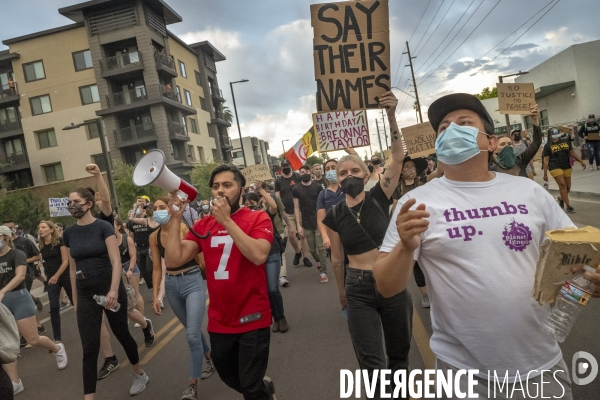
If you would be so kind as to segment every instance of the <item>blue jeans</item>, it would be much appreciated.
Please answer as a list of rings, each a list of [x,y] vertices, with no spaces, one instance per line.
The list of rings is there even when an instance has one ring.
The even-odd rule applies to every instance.
[[[206,294],[205,283],[198,268],[192,272],[185,275],[172,275],[166,274],[165,279],[165,290],[167,298],[175,314],[178,319],[186,329],[186,336],[191,356],[190,375],[190,379],[200,379],[203,367],[204,355],[208,350],[204,349],[206,340],[203,336],[202,331],[202,323],[206,306]]]
[[[267,277],[271,311],[275,321],[278,321],[285,317],[284,312],[283,301],[281,293],[279,289],[279,278],[281,266],[281,253],[275,253],[270,255],[269,255],[266,261],[266,271]]]
[[[591,167],[593,166],[594,158],[596,161],[596,167],[600,166],[600,140],[588,140],[590,141],[586,141],[586,142],[588,149],[589,154],[588,155],[590,168]]]

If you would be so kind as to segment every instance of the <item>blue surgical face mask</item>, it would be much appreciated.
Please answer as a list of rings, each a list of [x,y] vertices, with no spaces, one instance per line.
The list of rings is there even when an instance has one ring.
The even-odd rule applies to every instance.
[[[153,212],[153,219],[157,222],[162,225],[167,223],[170,219],[170,215],[168,214],[168,210],[158,210]]]
[[[558,140],[562,135],[563,134],[554,134],[550,136],[552,137],[551,138],[554,140]]]
[[[4,244],[2,239],[0,239],[0,248],[1,250],[4,246]]]
[[[135,211],[135,216],[139,216],[141,213],[141,211],[138,207]]]
[[[202,208],[202,210],[207,211],[209,210],[209,205],[203,205]]]
[[[336,183],[337,181],[337,172],[334,170],[330,170],[326,172],[326,178],[328,182],[332,183]]]
[[[437,137],[435,144],[436,153],[439,161],[445,164],[454,165],[462,163],[476,156],[485,150],[480,150],[477,142],[477,138],[479,131],[477,128],[470,126],[462,126],[452,123]]]

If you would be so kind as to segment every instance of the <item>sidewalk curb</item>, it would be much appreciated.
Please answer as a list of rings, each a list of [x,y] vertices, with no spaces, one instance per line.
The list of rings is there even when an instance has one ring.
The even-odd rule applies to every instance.
[[[572,198],[576,198],[589,199],[593,200],[600,201],[600,193],[588,192],[573,191],[569,192],[569,197]],[[560,193],[558,189],[547,189],[549,193],[550,193],[554,196],[556,196],[560,195]]]

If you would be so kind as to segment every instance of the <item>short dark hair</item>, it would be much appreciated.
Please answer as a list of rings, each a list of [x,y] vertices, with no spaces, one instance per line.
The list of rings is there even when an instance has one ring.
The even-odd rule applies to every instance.
[[[484,132],[488,134],[489,135],[494,135],[495,131],[493,123],[490,122],[490,121],[483,117],[479,115],[479,117],[481,120],[483,124],[484,128]]]
[[[304,170],[302,169],[309,171],[309,172],[311,171],[311,167],[310,167],[306,164],[302,165],[300,168],[300,170]]]
[[[93,189],[80,187],[72,191],[71,193],[77,193],[80,197],[84,199],[86,203],[91,202],[92,202],[92,205],[91,210],[94,208],[95,204],[95,192]]]
[[[258,203],[260,202],[260,196],[254,192],[249,192],[243,195],[243,202],[250,201],[254,201]]]
[[[4,219],[2,222],[2,224],[9,223],[14,223],[14,220],[13,220],[9,218],[10,219]]]
[[[209,182],[209,186],[212,188],[214,181],[215,176],[223,172],[232,172],[234,176],[234,180],[242,187],[246,187],[246,180],[244,176],[238,168],[234,166],[226,165],[220,165],[213,170],[210,177]]]

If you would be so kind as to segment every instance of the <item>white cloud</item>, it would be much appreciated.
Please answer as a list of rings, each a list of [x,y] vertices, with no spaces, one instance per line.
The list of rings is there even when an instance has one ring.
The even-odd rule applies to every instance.
[[[179,36],[183,41],[189,44],[207,40],[222,52],[224,52],[239,49],[242,45],[240,38],[239,32],[231,31],[227,31],[217,28],[212,28],[210,27],[204,30],[198,31],[188,32]]]
[[[549,31],[545,33],[545,38],[551,46],[556,47],[561,47],[571,43],[571,38],[568,38],[565,34],[568,28],[563,26],[553,31]]]

